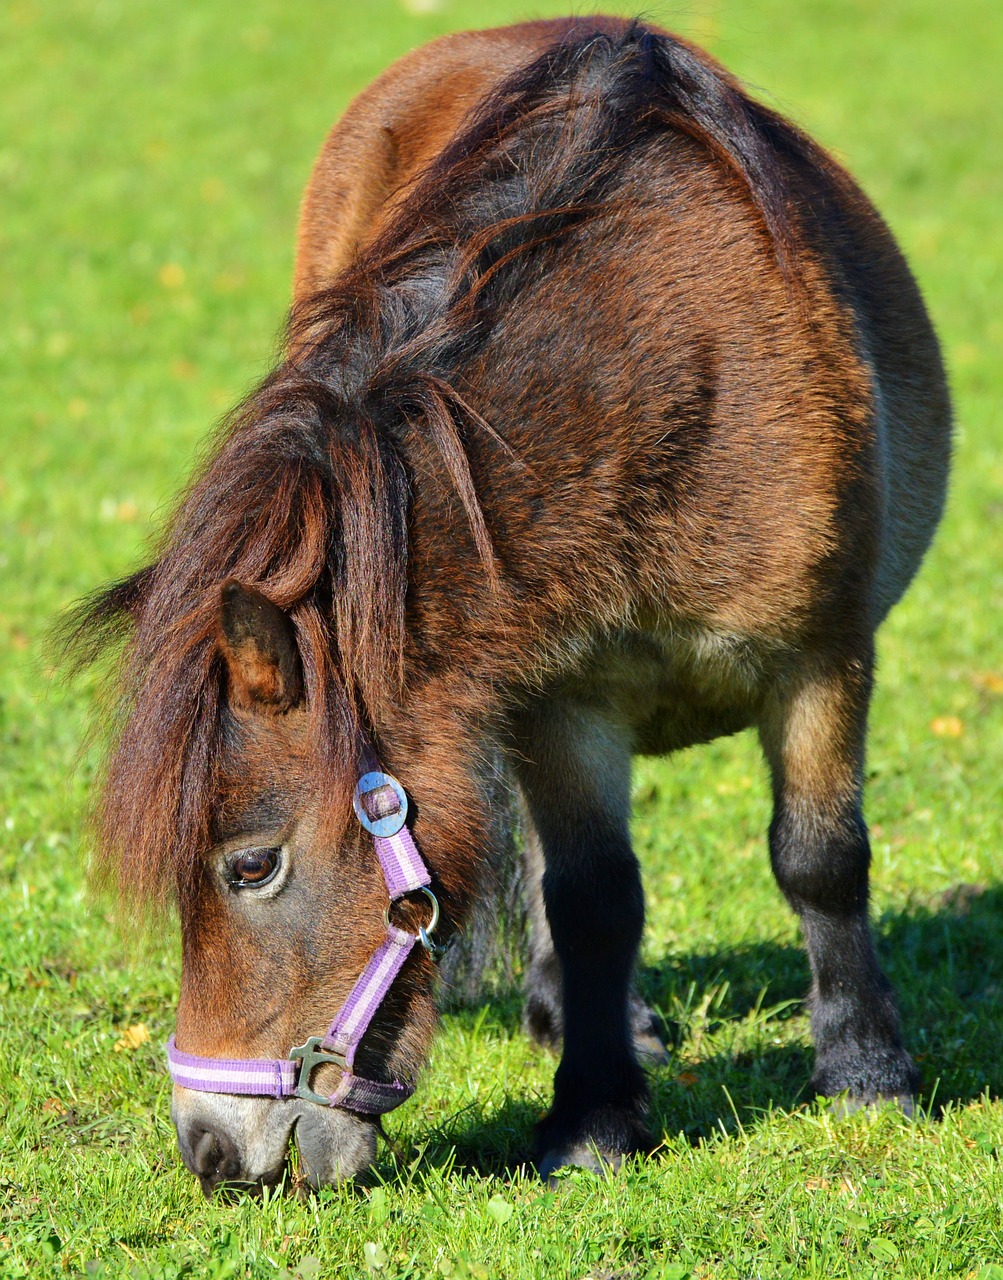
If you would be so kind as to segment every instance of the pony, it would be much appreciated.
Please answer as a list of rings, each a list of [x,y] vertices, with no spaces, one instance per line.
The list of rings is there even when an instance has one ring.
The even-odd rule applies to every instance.
[[[182,979],[171,1058],[179,1151],[204,1188],[276,1184],[292,1141],[314,1186],[352,1177],[373,1162],[380,1115],[412,1091],[436,1025],[436,956],[476,915],[510,839],[514,796],[523,810],[530,937],[526,1021],[534,1036],[561,1044],[551,1109],[536,1130],[538,1168],[545,1179],[567,1164],[605,1169],[652,1146],[638,1045],[650,1028],[632,985],[645,906],[628,828],[631,761],[755,727],[773,780],[770,858],[778,885],[800,919],[810,965],[815,1093],[854,1106],[892,1098],[907,1109],[919,1083],[870,934],[862,773],[876,629],[916,572],[944,506],[951,411],[937,342],[916,285],[889,231],[852,179],[830,156],[691,44],[642,23],[590,17],[450,35],[406,56],[363,92],[327,139],[303,199],[288,337],[280,364],[230,417],[145,567],[87,602],[80,623],[94,643],[126,630],[117,679],[122,712],[100,799],[101,860],[130,903],[176,900],[181,923]]]

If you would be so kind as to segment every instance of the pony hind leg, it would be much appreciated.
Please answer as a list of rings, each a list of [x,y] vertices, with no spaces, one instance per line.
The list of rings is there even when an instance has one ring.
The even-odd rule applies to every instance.
[[[787,678],[767,699],[759,731],[773,780],[774,810],[769,839],[773,872],[786,898],[800,918],[812,975],[810,1011],[816,1058],[812,1084],[816,1093],[830,1098],[845,1094],[848,1109],[888,1097],[910,1112],[919,1074],[902,1045],[898,1012],[893,991],[876,958],[868,917],[869,840],[862,813],[862,767],[873,656],[861,658],[829,659]]]
[[[525,716],[517,731],[516,769],[536,835],[529,847],[542,853],[542,922],[538,920],[534,972],[546,992],[530,993],[536,1010],[553,1010],[559,984],[562,1055],[555,1077],[553,1108],[537,1129],[538,1168],[545,1179],[565,1164],[599,1168],[617,1164],[623,1155],[650,1149],[651,1140],[645,1125],[647,1086],[634,1049],[630,1013],[633,973],[643,925],[643,898],[639,869],[628,836],[630,750],[626,735],[592,707],[555,700]],[[558,974],[549,960],[551,946]]]
[[[520,826],[522,837],[522,879],[528,934],[526,977],[524,981],[523,1029],[536,1044],[555,1052],[560,1052],[563,1036],[563,1021],[561,971],[546,914],[543,890],[544,854],[541,841],[523,798],[520,815]],[[668,1064],[669,1055],[661,1034],[661,1019],[633,988],[629,996],[628,1018],[635,1054],[642,1063],[654,1066]]]

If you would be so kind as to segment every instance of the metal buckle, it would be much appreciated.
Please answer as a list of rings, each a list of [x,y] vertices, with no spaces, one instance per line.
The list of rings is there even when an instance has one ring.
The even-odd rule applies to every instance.
[[[348,1065],[344,1055],[327,1050],[320,1050],[319,1046],[323,1043],[324,1037],[316,1036],[309,1038],[303,1045],[292,1048],[289,1054],[290,1060],[302,1060],[294,1096],[326,1106],[330,1105],[330,1096],[320,1095],[310,1088],[309,1081],[313,1068],[324,1063],[331,1063],[338,1066],[344,1072],[348,1072]]]
[[[432,890],[426,886],[420,886],[412,892],[420,892],[424,894],[431,904],[432,916],[427,926],[419,926],[417,939],[434,960],[441,959],[448,951],[451,941],[444,944],[435,943],[432,936],[438,924],[440,916],[440,907],[436,896]],[[388,903],[384,913],[384,923],[388,930],[391,928],[390,912],[394,903],[402,899],[398,898]]]
[[[374,836],[384,838],[394,835],[404,826],[407,817],[408,807],[407,797],[403,787],[397,779],[386,773],[374,771],[362,775],[355,787],[352,804],[357,817],[364,829]],[[390,787],[396,795],[399,807],[391,813],[379,818],[371,818],[363,806],[362,797],[369,793],[384,787]]]

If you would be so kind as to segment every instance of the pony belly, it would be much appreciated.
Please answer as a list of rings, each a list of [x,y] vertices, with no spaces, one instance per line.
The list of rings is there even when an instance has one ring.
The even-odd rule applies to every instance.
[[[661,702],[656,711],[635,728],[636,739],[635,754],[646,755],[663,755],[735,734],[750,726],[754,718],[747,709],[710,706],[690,698]]]
[[[773,647],[741,637],[698,628],[666,633],[628,631],[598,650],[583,672],[567,684],[564,692],[587,702],[602,704],[610,710],[612,718],[629,729],[638,754],[663,754],[736,733],[754,723],[764,688],[778,659]]]

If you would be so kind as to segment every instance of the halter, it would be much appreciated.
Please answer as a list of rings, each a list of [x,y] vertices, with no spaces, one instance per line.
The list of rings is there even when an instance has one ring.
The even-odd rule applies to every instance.
[[[446,950],[431,939],[439,918],[439,904],[430,887],[431,876],[405,823],[409,805],[402,785],[391,775],[373,770],[362,775],[354,791],[353,806],[360,823],[372,836],[390,899],[383,916],[387,932],[324,1036],[312,1036],[301,1046],[293,1047],[286,1059],[223,1059],[188,1054],[178,1049],[172,1034],[167,1049],[169,1071],[176,1085],[202,1092],[266,1096],[275,1098],[296,1097],[325,1106],[340,1107],[372,1115],[384,1114],[402,1104],[415,1090],[403,1082],[386,1083],[367,1080],[353,1073],[354,1054],[378,1009],[415,944],[419,943],[437,960]],[[390,911],[395,902],[416,891],[425,894],[431,906],[431,920],[415,934],[408,933],[391,924]],[[319,1094],[309,1086],[313,1069],[326,1062],[341,1068],[341,1081],[332,1095]]]

